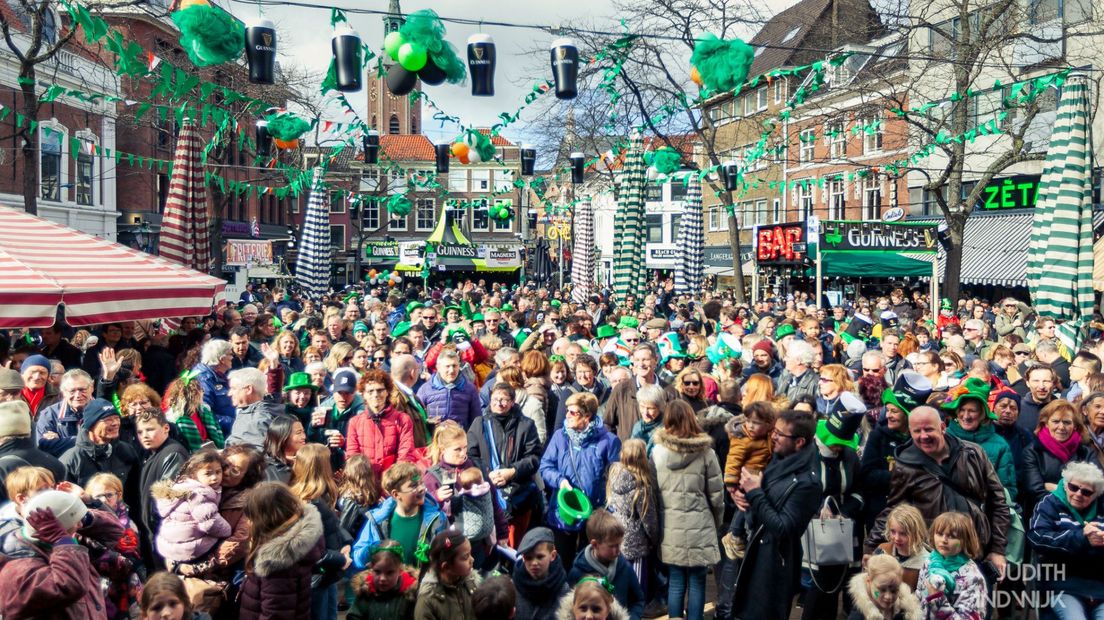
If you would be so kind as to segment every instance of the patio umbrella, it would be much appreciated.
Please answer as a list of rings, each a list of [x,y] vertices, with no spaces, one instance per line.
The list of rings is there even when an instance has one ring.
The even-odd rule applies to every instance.
[[[1092,174],[1093,168],[1090,133],[1089,83],[1083,75],[1069,77],[1064,86],[1038,191],[1028,254],[1027,279],[1034,306],[1039,316],[1065,320],[1059,327],[1057,335],[1073,349],[1080,343],[1082,328],[1092,314],[1094,299],[1092,285],[1093,257],[1092,198],[1093,191]]]
[[[327,292],[329,288],[332,254],[330,239],[328,196],[322,182],[324,171],[321,167],[314,167],[312,189],[308,202],[296,268],[296,280],[305,293],[312,299],[316,299]]]
[[[209,240],[209,221],[205,175],[200,155],[204,145],[192,119],[184,119],[179,132],[166,204],[159,237],[159,255],[166,259],[205,273],[210,270],[211,256]]]
[[[679,222],[679,229],[677,242],[679,255],[675,276],[675,288],[678,293],[700,294],[704,268],[704,249],[701,182],[698,174],[690,172],[687,190],[687,197],[684,203],[682,216]]]
[[[646,287],[646,271],[644,266],[645,240],[644,194],[646,174],[643,156],[644,147],[642,137],[638,134],[633,134],[626,155],[621,188],[614,222],[615,246],[613,272],[613,288],[618,300],[623,300],[628,293],[641,293]]]
[[[573,287],[572,292],[572,300],[579,304],[585,304],[587,300],[593,293],[594,271],[595,262],[594,249],[594,220],[590,196],[585,196],[577,205],[575,213],[574,249],[572,253],[573,260],[572,265],[571,279]]]

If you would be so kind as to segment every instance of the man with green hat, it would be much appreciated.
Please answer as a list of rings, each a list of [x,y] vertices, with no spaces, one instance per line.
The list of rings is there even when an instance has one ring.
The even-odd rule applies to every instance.
[[[353,323],[353,329],[352,331],[354,340],[358,343],[362,343],[363,339],[370,333],[370,331],[366,323],[362,320],[358,320]]]
[[[317,405],[317,396],[318,387],[313,384],[309,374],[305,372],[296,372],[291,374],[286,385],[282,389],[285,401],[285,409],[286,413],[295,417],[303,424],[304,429],[309,428],[312,414]]]
[[[610,339],[616,338],[618,334],[617,330],[612,325],[606,324],[602,324],[597,327],[595,334],[594,346],[600,351],[604,351],[606,346]]]
[[[993,422],[997,417],[988,407],[988,399],[991,387],[985,380],[971,377],[948,392],[946,401],[941,406],[944,416],[950,419],[947,429],[947,433],[959,439],[969,441],[981,446],[995,469],[1001,483],[1009,493],[1014,502],[1018,492],[1015,465],[1011,450],[1004,438],[997,434]]]

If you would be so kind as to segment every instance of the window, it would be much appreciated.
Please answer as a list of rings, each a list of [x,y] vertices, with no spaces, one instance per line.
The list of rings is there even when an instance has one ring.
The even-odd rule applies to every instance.
[[[374,231],[379,229],[381,225],[380,220],[380,203],[374,200],[366,200],[361,203],[362,217],[362,229],[365,231]]]
[[[85,150],[90,146],[94,147],[94,143],[80,140],[81,151],[78,155],[76,165],[76,201],[78,205],[86,205],[90,206],[94,204],[94,156]]]
[[[871,154],[881,151],[883,147],[883,125],[880,118],[874,117],[869,117],[862,120],[863,125],[861,129],[863,136],[863,150],[864,154]]]
[[[405,193],[407,189],[407,180],[403,171],[394,169],[390,171],[386,189],[391,193]]]
[[[755,93],[748,93],[743,98],[743,114],[746,116],[750,115],[756,112],[756,102]]]
[[[400,127],[400,123],[397,115],[392,115],[389,122],[389,133],[394,135],[395,134],[399,134],[401,130]]]
[[[338,190],[330,191],[330,213],[345,213],[346,208],[345,203],[345,196],[343,191]]]
[[[826,124],[825,129],[829,142],[830,158],[837,159],[843,158],[846,154],[846,135],[844,131],[844,126],[842,122],[834,122]]]
[[[495,192],[508,192],[513,189],[514,177],[514,171],[509,169],[496,169],[494,172],[494,180],[495,184],[494,188]]]
[[[800,146],[799,153],[799,162],[804,163],[810,162],[814,160],[815,138],[815,129],[803,129],[799,135]]]
[[[761,111],[767,109],[768,105],[768,88],[764,86],[758,89],[755,94],[757,103],[757,109]]]
[[[40,195],[43,200],[61,201],[61,186],[63,182],[62,174],[63,134],[55,129],[43,127],[40,132]]]
[[[345,248],[345,225],[331,225],[330,230],[330,234],[331,238],[330,242],[331,248],[340,250]]]
[[[451,169],[449,173],[449,190],[457,192],[468,192],[467,173],[467,169]]]
[[[745,116],[767,109],[768,97],[768,91],[767,87],[762,87],[753,92],[746,94],[743,98],[743,111]]]
[[[768,202],[766,199],[757,201],[755,206],[756,216],[755,222],[758,224],[765,224],[769,223]]]
[[[840,220],[845,218],[845,185],[842,177],[835,177],[830,180],[829,185],[829,199],[828,220]]]
[[[471,209],[472,222],[471,227],[472,232],[489,232],[489,217],[487,203],[487,199],[480,199],[473,202]]]
[[[779,104],[783,103],[785,96],[785,80],[777,77],[773,85],[774,95],[774,103]]]
[[[793,39],[801,30],[801,26],[797,26],[788,32],[782,40],[782,43],[786,43]]]
[[[1030,24],[1043,24],[1061,18],[1064,24],[1076,24],[1088,20],[1092,14],[1091,0],[1030,0],[1028,12]]]
[[[388,231],[395,231],[399,232],[406,231],[408,227],[408,221],[409,213],[408,215],[399,217],[395,216],[389,216],[388,223]]]
[[[157,174],[157,192],[158,196],[157,211],[159,213],[164,213],[165,207],[167,201],[170,185],[170,178],[168,174]]]
[[[797,221],[806,221],[813,212],[815,186],[812,180],[807,179],[796,184],[797,194]]]
[[[663,243],[662,216],[657,214],[646,215],[647,238],[647,242],[652,243]]]
[[[679,243],[680,221],[680,217],[671,217],[671,235],[670,239],[675,243]]]
[[[291,198],[291,203],[290,210],[292,214],[299,214],[299,198]]]
[[[415,231],[431,231],[434,227],[436,210],[434,199],[428,198],[419,198],[416,202],[416,214]]]
[[[709,229],[712,231],[728,231],[728,219],[725,205],[712,205],[709,210]]]
[[[937,199],[936,192],[925,188],[922,191],[922,215],[938,215],[940,212],[940,208]]]
[[[507,219],[495,219],[493,227],[495,232],[509,232],[513,230],[514,217]],[[509,199],[496,199],[494,204],[506,206],[513,212],[513,201]]]
[[[774,198],[772,206],[772,223],[779,223],[784,222],[784,214],[782,211],[781,200],[778,198]]]
[[[490,191],[490,183],[491,171],[488,169],[477,169],[471,171],[471,192],[479,192],[481,193]]]
[[[379,170],[375,168],[367,168],[362,170],[361,174],[360,189],[361,192],[375,192],[379,190],[380,183],[379,176]]]
[[[876,221],[881,220],[882,214],[882,204],[881,185],[877,178],[873,177],[866,178],[863,182],[863,220]]]

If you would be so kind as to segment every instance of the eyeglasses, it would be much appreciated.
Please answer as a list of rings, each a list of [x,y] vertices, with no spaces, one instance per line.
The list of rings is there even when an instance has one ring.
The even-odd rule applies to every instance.
[[[818,382],[825,383],[834,383],[834,380],[831,379],[827,377],[820,377]]]
[[[795,439],[796,437],[795,435],[791,435],[783,433],[777,429],[771,429],[771,435],[789,439]]]
[[[686,386],[700,386],[702,382],[698,381],[683,381],[683,385]]]
[[[1075,484],[1071,482],[1066,482],[1067,490],[1071,493],[1082,495],[1084,497],[1091,497],[1094,493],[1094,489],[1089,487],[1083,487],[1079,485]]]
[[[570,417],[585,417],[585,413],[580,410],[576,409],[570,409],[570,408],[566,410],[566,415]]]
[[[372,358],[372,361],[376,363],[382,363],[386,361],[386,357],[381,356],[377,356]]]
[[[113,500],[119,497],[119,494],[113,491],[106,491],[106,492],[99,494],[93,496],[93,499],[102,502]],[[1069,485],[1069,483],[1066,484]]]
[[[1025,357],[1030,355],[1030,352],[1019,351],[1014,353],[1015,356],[1025,356]]]

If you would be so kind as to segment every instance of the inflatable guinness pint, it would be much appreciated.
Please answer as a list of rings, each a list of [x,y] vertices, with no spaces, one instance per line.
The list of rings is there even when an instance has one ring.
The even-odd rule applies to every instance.
[[[246,53],[249,70],[249,79],[250,83],[270,85],[274,83],[276,48],[276,34],[274,22],[266,18],[261,17],[249,22],[244,31]]]
[[[496,64],[496,48],[492,37],[485,34],[474,34],[468,40],[467,51],[468,63],[471,76],[471,88],[473,96],[494,96],[494,76]]]

